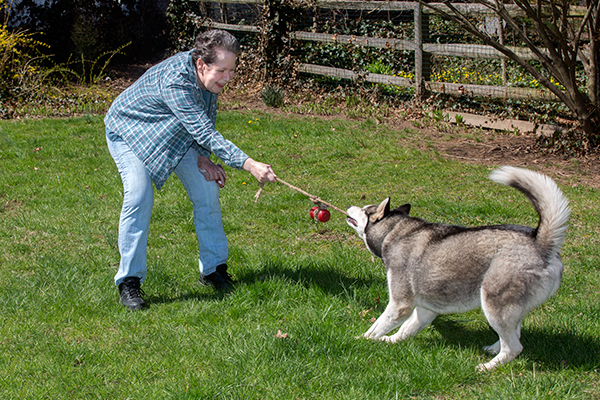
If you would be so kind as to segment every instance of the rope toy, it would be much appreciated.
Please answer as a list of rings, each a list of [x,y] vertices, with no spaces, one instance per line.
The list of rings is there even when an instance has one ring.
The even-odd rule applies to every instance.
[[[278,183],[279,182],[300,193],[306,196],[310,199],[313,204],[317,205],[311,209],[309,214],[311,218],[317,221],[323,222],[327,222],[330,218],[330,214],[328,208],[335,210],[347,216],[348,216],[347,212],[325,201],[318,197],[313,195],[278,178],[276,178]],[[261,184],[259,189],[254,197],[256,203],[263,190],[264,184]]]

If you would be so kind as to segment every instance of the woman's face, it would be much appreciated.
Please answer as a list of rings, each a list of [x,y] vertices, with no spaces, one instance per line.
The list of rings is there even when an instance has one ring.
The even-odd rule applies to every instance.
[[[235,75],[236,61],[236,55],[235,53],[223,50],[216,50],[216,61],[209,65],[199,58],[196,65],[197,71],[198,83],[203,89],[215,94],[219,94],[228,83],[232,80]]]

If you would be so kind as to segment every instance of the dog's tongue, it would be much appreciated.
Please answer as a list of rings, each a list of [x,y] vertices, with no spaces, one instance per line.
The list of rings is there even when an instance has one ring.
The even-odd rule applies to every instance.
[[[354,219],[350,217],[346,217],[348,218],[346,219],[348,223],[354,226],[357,226],[357,221]]]

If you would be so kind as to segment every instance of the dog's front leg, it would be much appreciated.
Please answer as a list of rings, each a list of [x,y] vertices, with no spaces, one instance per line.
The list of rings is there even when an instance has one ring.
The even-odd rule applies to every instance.
[[[389,302],[384,313],[383,313],[363,336],[364,338],[372,339],[387,340],[381,336],[383,336],[403,323],[412,313],[412,307],[401,306],[393,302]]]
[[[383,340],[393,343],[402,340],[404,340],[415,335],[430,324],[438,315],[436,312],[417,306],[413,311],[409,318],[404,322],[396,334],[383,338]]]

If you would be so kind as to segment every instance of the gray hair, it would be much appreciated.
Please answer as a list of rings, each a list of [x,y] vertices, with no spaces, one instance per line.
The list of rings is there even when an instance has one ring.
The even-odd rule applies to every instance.
[[[236,38],[231,34],[223,30],[213,29],[199,34],[196,38],[195,47],[192,53],[192,59],[195,66],[198,59],[202,59],[208,65],[213,64],[216,60],[216,54],[217,50],[222,50],[231,52],[237,55],[240,53],[240,45]]]

